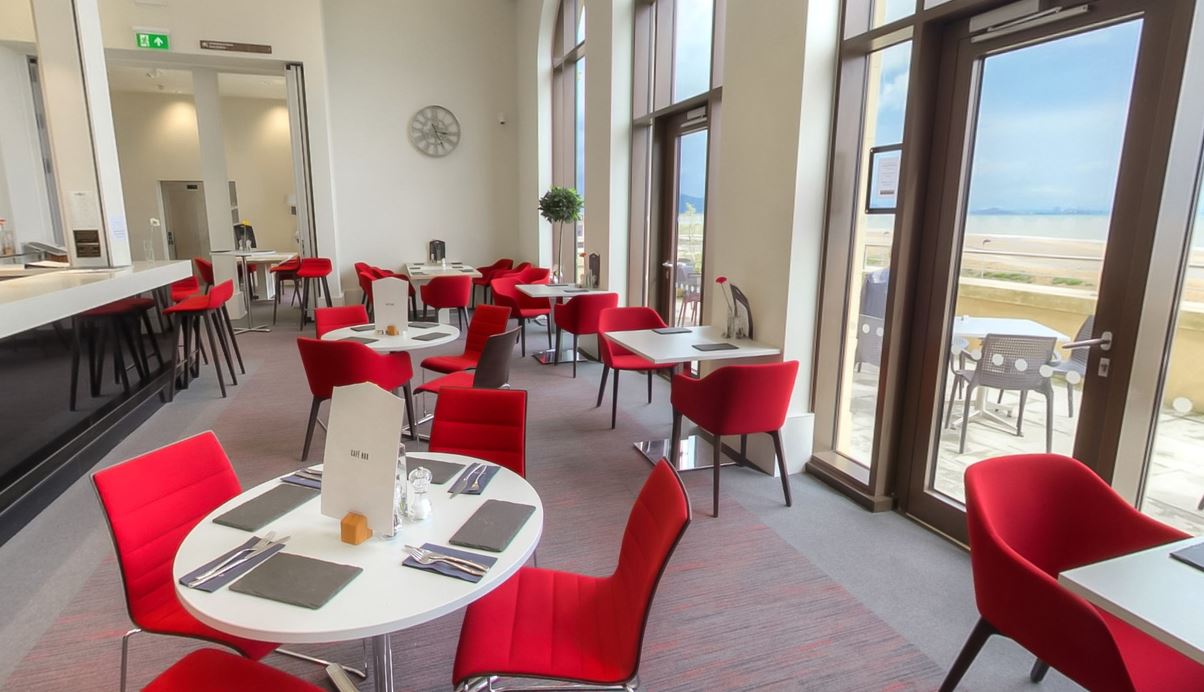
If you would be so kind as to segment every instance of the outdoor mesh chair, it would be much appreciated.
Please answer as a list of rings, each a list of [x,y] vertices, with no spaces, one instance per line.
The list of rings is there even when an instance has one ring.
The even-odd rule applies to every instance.
[[[855,370],[860,373],[862,364],[879,365],[881,360],[883,331],[886,309],[890,271],[888,267],[864,275],[858,321],[854,359]]]
[[[1070,355],[1068,359],[1052,364],[1054,372],[1062,374],[1065,379],[1068,401],[1068,417],[1074,417],[1074,403],[1073,399],[1074,385],[1066,376],[1073,371],[1081,377],[1086,376],[1088,358],[1090,352],[1089,348],[1070,349]],[[1092,338],[1094,322],[1094,314],[1085,319],[1075,336],[1074,341],[1078,342]]]
[[[977,364],[974,369],[954,369],[955,383],[964,382],[965,388],[958,454],[964,453],[967,425],[969,420],[971,400],[976,388],[987,387],[1005,391],[1017,391],[1021,393],[1015,434],[1021,436],[1028,391],[1040,392],[1046,399],[1046,453],[1051,452],[1053,427],[1053,391],[1049,376],[1041,373],[1041,366],[1051,363],[1056,342],[1055,337],[1038,337],[1015,335],[986,334],[982,342],[981,356],[976,359],[967,354]],[[947,417],[951,419],[955,395],[949,399]]]

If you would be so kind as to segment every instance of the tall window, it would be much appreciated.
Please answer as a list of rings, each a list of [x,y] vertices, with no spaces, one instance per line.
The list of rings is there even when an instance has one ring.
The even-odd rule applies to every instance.
[[[552,49],[553,75],[553,185],[574,188],[584,197],[585,183],[585,147],[584,143],[585,121],[585,11],[582,0],[562,0],[556,25]],[[578,222],[571,238],[565,238],[566,247],[562,255],[558,246],[560,238],[553,236],[553,258],[563,258],[566,267],[560,268],[561,276],[567,280],[581,277],[584,271],[584,222]]]
[[[669,324],[696,325],[702,320],[703,270],[710,154],[713,149],[719,105],[722,21],[726,0],[655,0],[637,5],[635,30],[632,204],[632,246],[643,250],[645,302],[658,310]]]

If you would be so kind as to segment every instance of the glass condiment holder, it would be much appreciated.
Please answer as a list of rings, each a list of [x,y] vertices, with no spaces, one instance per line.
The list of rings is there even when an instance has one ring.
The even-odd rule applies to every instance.
[[[432,480],[432,473],[424,467],[419,467],[409,472],[407,490],[411,493],[406,509],[408,518],[415,521],[423,521],[430,518],[432,511],[432,506],[428,491]]]

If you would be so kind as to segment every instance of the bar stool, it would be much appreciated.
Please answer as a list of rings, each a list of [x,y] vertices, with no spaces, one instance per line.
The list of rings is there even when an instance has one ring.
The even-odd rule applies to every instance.
[[[111,347],[115,381],[122,385],[124,393],[128,395],[131,391],[125,354],[127,348],[129,357],[142,382],[149,380],[151,373],[149,358],[142,336],[143,326],[151,341],[153,352],[161,367],[165,365],[148,312],[157,306],[151,298],[130,297],[91,309],[72,318],[72,353],[69,410],[76,411],[82,333],[87,331],[90,393],[93,398],[101,395],[106,351]]]
[[[576,296],[563,303],[557,303],[554,308],[554,316],[556,327],[555,364],[559,365],[561,349],[561,331],[568,331],[572,336],[572,374],[575,379],[577,372],[577,352],[579,335],[598,335],[600,316],[603,310],[618,307],[618,293],[595,293]]]
[[[240,369],[246,374],[225,303],[233,296],[233,280],[227,280],[213,287],[208,294],[193,296],[165,310],[168,314],[180,316],[177,323],[178,341],[173,347],[172,378],[168,401],[173,400],[181,363],[181,350],[182,346],[184,371],[182,381],[185,388],[190,374],[197,377],[200,368],[199,359],[202,322],[208,337],[209,347],[223,399],[227,396],[217,349],[219,342],[226,361],[232,384],[238,385],[231,356],[231,345],[238,358]]]
[[[331,260],[327,258],[313,257],[315,258],[302,258],[296,271],[296,279],[300,281],[302,290],[300,330],[303,329],[308,320],[308,309],[311,286],[315,280],[321,279],[321,289],[325,294],[325,302],[327,307],[332,307],[332,304],[327,277],[332,273],[333,269]]]
[[[700,379],[681,372],[673,377],[671,389],[673,411],[671,459],[678,459],[683,415],[713,436],[713,516],[718,517],[719,485],[723,435],[741,435],[740,461],[744,464],[747,448],[747,435],[755,433],[768,433],[773,440],[786,503],[789,508],[792,502],[780,431],[785,421],[799,366],[798,360],[780,363],[749,365],[732,365],[721,367]]]
[[[301,261],[299,257],[293,257],[269,269],[275,283],[275,294],[273,302],[273,324],[276,324],[278,308],[281,298],[283,283],[288,280],[292,283],[293,295],[290,304],[296,301],[300,292],[299,281],[297,274]]]
[[[465,276],[438,276],[420,287],[420,291],[423,302],[423,316],[426,316],[427,308],[442,309],[456,309],[459,327],[462,331],[467,318],[467,309],[473,291],[471,277]]]

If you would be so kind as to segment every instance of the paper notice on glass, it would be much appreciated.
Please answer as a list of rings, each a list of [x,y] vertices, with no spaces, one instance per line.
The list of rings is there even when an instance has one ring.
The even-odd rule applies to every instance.
[[[70,191],[67,196],[67,223],[70,229],[101,229],[101,224],[100,208],[95,193],[87,191]]]
[[[378,330],[386,330],[389,325],[395,326],[399,330],[404,330],[409,323],[408,305],[409,281],[391,276],[372,281],[372,294],[375,325]]]
[[[340,520],[349,512],[355,512],[366,517],[370,529],[378,535],[391,535],[393,530],[394,490],[399,445],[404,419],[404,401],[370,382],[334,388],[326,438],[321,494],[321,514]]]
[[[893,207],[898,191],[901,157],[880,157],[878,163],[876,194],[883,201],[889,201]]]

